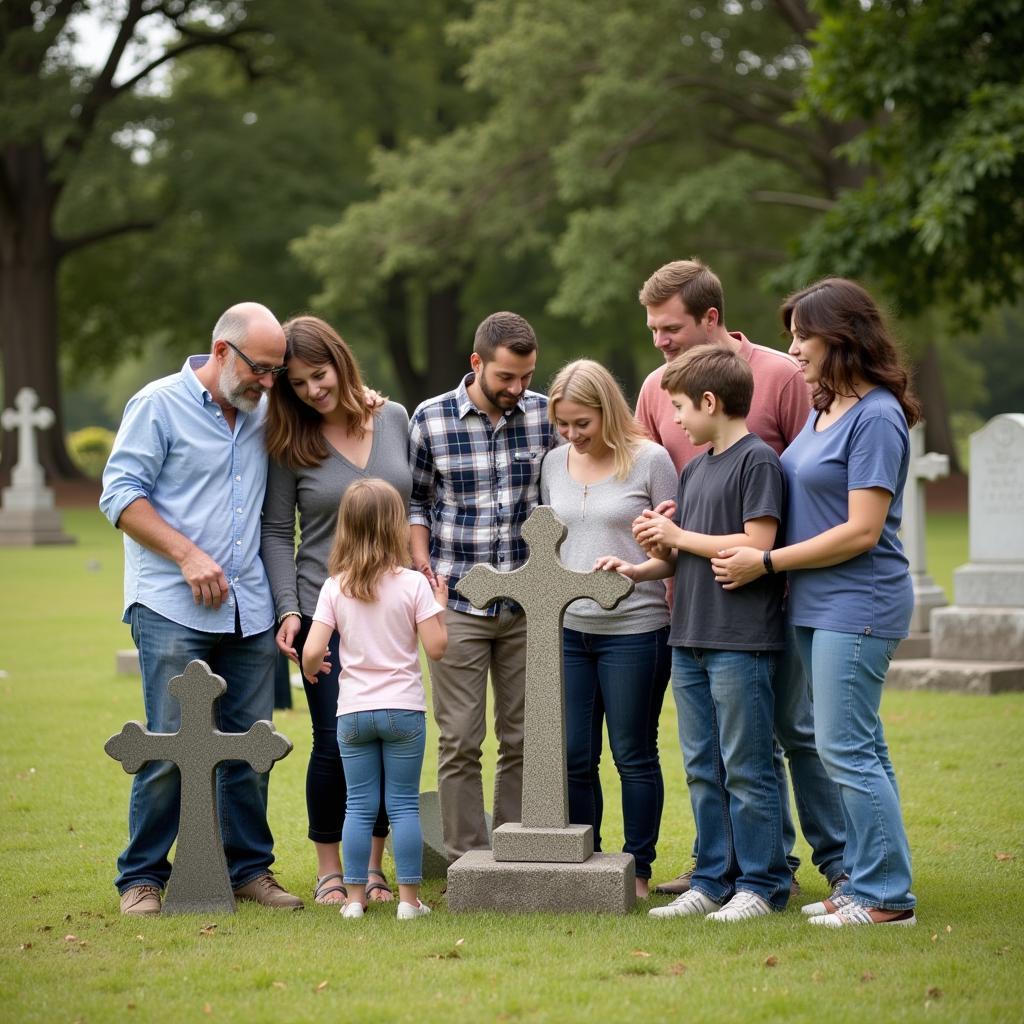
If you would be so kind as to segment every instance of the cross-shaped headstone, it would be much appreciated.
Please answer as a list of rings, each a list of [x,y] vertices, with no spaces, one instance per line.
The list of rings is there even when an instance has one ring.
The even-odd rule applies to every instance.
[[[18,429],[18,457],[11,476],[12,485],[17,488],[41,487],[44,480],[43,471],[38,461],[35,430],[50,428],[56,419],[51,409],[38,406],[38,394],[30,387],[21,387],[15,398],[15,408],[4,410],[0,418],[4,430]]]
[[[566,607],[578,598],[593,598],[604,608],[612,609],[633,590],[632,582],[617,572],[605,571],[582,573],[564,568],[557,555],[568,530],[549,506],[538,506],[522,526],[522,534],[531,552],[525,564],[512,572],[501,572],[482,564],[475,565],[455,588],[479,609],[502,597],[518,602],[526,616],[527,628],[522,825],[527,828],[564,828],[568,826],[568,802],[562,645],[562,625]]]
[[[919,423],[910,430],[911,454],[908,478],[909,487],[905,490],[902,526],[902,536],[911,574],[926,574],[925,533],[925,483],[949,475],[949,455],[925,451],[925,433],[923,423]]]
[[[152,733],[136,720],[128,723],[105,743],[106,754],[121,762],[126,772],[134,775],[147,761],[168,761],[177,765],[182,782],[177,847],[163,907],[163,913],[234,912],[235,904],[218,823],[216,804],[216,767],[224,760],[246,760],[255,772],[265,772],[292,750],[292,743],[267,721],[258,721],[244,734],[223,733],[217,729],[214,711],[215,702],[227,689],[223,678],[213,673],[205,662],[193,659],[186,667],[183,674],[170,679],[168,690],[181,706],[181,724],[177,733]]]

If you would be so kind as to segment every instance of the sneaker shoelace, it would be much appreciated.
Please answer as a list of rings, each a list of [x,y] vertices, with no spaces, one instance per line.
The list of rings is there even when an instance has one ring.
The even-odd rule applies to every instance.
[[[741,919],[760,915],[762,911],[761,900],[756,894],[746,891],[742,891],[735,894],[724,909],[728,910],[731,915]]]

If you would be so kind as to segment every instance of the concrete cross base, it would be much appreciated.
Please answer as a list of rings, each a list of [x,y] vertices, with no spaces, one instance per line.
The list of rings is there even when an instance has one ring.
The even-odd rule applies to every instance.
[[[935,658],[955,660],[999,661],[1008,662],[1024,661],[1024,607],[998,607],[974,608],[955,605],[934,611],[932,618],[932,653]]]
[[[117,650],[115,658],[115,673],[119,675],[140,675],[138,651],[134,649]]]
[[[75,538],[64,533],[60,513],[54,509],[11,509],[7,507],[0,509],[0,546],[32,546],[52,544],[76,544]]]
[[[930,657],[931,651],[931,634],[927,632],[911,632],[900,644],[894,655],[894,659],[921,659]]]
[[[934,610],[949,605],[944,591],[937,585],[927,573],[916,573],[912,575],[914,591],[914,606],[910,622],[910,632],[915,633],[927,633],[931,627],[931,618]]]
[[[953,570],[955,605],[971,607],[1024,607],[1024,561],[1008,562],[1004,564],[985,564],[969,563]]]
[[[914,690],[928,690],[982,694],[1024,691],[1024,662],[971,661],[930,659],[907,659],[891,662],[886,679],[886,685],[895,689]]]
[[[592,856],[594,852],[592,825],[569,825],[563,828],[548,828],[528,827],[518,823],[506,823],[495,830],[492,836],[492,848],[495,861],[524,861],[535,862],[582,863]]]
[[[576,864],[496,861],[490,851],[469,851],[448,868],[447,905],[452,912],[478,911],[567,913],[581,912],[627,914],[635,904],[635,867],[632,855],[596,853],[585,862]]]

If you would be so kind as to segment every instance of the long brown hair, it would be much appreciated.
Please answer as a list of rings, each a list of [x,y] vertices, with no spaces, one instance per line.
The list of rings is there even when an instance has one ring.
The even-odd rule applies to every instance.
[[[345,424],[349,433],[361,439],[364,435],[367,410],[359,368],[350,348],[328,323],[316,316],[304,315],[290,319],[282,325],[287,343],[285,363],[297,358],[314,367],[329,365],[335,370],[338,382],[339,403],[345,414]],[[328,457],[329,449],[321,431],[322,419],[320,414],[296,395],[286,373],[279,376],[270,392],[265,433],[265,445],[270,456],[292,469],[318,466]]]
[[[869,293],[854,281],[842,278],[825,278],[788,297],[783,304],[781,314],[785,329],[803,338],[818,337],[824,342],[826,350],[813,398],[814,408],[819,411],[828,410],[838,393],[849,394],[853,389],[853,381],[857,379],[886,388],[899,402],[909,425],[913,426],[921,417],[921,406],[911,389],[909,376],[880,311]]]
[[[327,563],[329,575],[338,577],[339,587],[346,596],[368,602],[375,600],[378,585],[383,574],[408,564],[409,532],[406,507],[396,489],[390,483],[378,478],[366,478],[355,482],[348,487],[340,504],[334,541]]]

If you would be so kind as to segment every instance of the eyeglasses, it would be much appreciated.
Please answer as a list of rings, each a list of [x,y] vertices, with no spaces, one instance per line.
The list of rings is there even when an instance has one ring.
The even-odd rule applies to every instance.
[[[261,364],[255,363],[239,349],[236,345],[225,339],[222,339],[248,366],[252,372],[258,377],[263,376],[269,373],[275,378],[286,372],[287,365],[275,366],[268,366]]]

